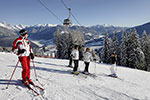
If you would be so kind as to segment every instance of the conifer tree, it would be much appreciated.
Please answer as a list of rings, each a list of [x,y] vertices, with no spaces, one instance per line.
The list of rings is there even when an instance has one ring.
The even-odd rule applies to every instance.
[[[128,60],[127,65],[132,68],[143,69],[144,65],[144,55],[143,54],[145,53],[142,52],[140,43],[138,34],[137,33],[136,29],[135,28],[132,32],[131,30],[128,36],[128,46],[127,50]]]
[[[119,42],[117,37],[117,33],[115,32],[113,36],[113,38],[111,46],[111,52],[116,54],[117,56],[117,64],[120,65],[120,51]]]
[[[150,69],[150,40],[146,33],[145,29],[142,35],[142,39],[141,44],[142,50],[145,56],[145,65],[144,70],[149,71]]]
[[[127,40],[127,35],[126,31],[123,31],[122,34],[121,49],[121,55],[120,53],[121,57],[121,65],[123,66],[127,66],[127,59],[128,61],[127,54],[127,45],[128,47]]]
[[[64,59],[68,58],[68,49],[70,45],[77,45],[83,48],[84,46],[84,37],[83,33],[82,33],[78,31],[73,30],[75,31],[63,31],[57,30],[55,34],[55,43],[57,47],[57,52],[58,58],[63,58]]]
[[[108,33],[105,33],[104,43],[103,44],[103,48],[101,52],[101,58],[104,63],[110,63],[110,59],[111,53],[112,52],[111,49],[111,42],[112,42],[111,38],[108,38]]]
[[[54,35],[54,42],[56,46],[57,52],[57,54],[56,54],[59,59],[62,55],[61,52],[61,51],[63,47],[62,48],[61,37],[61,32],[58,28]]]

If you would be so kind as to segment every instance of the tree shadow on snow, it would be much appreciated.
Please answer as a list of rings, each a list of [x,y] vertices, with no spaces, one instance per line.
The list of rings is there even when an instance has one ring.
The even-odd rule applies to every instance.
[[[39,67],[38,68],[35,64],[35,69],[38,70],[50,72],[64,74],[71,74],[72,70],[71,69],[69,70],[61,70],[49,68]],[[50,65],[56,66],[60,66],[59,65],[47,63]],[[16,66],[8,65],[8,67],[14,67],[15,69]],[[17,66],[16,71],[17,69],[17,68],[21,68],[22,70],[22,66]],[[34,68],[31,64],[31,70],[34,69]],[[70,67],[65,67],[68,68]],[[63,65],[63,67],[64,67],[64,66]]]
[[[36,61],[34,61],[35,65],[37,63],[38,64],[42,64],[54,66],[65,67],[68,65],[55,64],[42,62]],[[31,60],[31,64],[32,66],[32,62]]]
[[[55,73],[66,74],[71,74],[71,71],[73,70],[61,70],[49,68],[46,68],[42,67],[44,68],[40,67],[36,67],[36,70],[46,71]]]
[[[23,84],[21,79],[17,79],[19,80],[11,80],[9,84],[9,86],[12,85],[18,86],[22,86],[23,88]],[[0,85],[8,85],[9,80],[5,79],[0,79]]]
[[[36,64],[41,64],[53,66],[63,67],[67,67],[67,65],[62,64],[64,65],[58,64],[48,63],[36,61],[34,61],[36,67]],[[33,64],[32,60],[30,64],[31,66],[32,69]],[[14,65],[9,65],[9,67],[17,67]],[[21,66],[16,66],[21,68],[23,67]],[[20,64],[20,63],[19,62],[19,64]]]

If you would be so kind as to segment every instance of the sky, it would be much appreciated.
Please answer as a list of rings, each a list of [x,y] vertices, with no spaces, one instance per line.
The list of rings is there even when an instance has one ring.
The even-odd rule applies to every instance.
[[[145,23],[150,22],[150,0],[63,0],[63,2],[68,6],[66,7],[71,8],[71,11],[74,16],[71,16],[70,19],[72,20],[73,24],[78,24],[74,18],[74,17],[76,18],[80,24],[81,25],[88,26],[100,24],[99,25],[107,24],[116,26],[131,27],[141,25]],[[61,20],[59,20],[54,16],[45,8],[39,3],[39,0],[0,0],[0,22],[6,22],[12,25],[16,25],[21,24],[27,25],[46,24],[62,24],[64,19],[68,18],[68,11],[60,0],[40,0]]]

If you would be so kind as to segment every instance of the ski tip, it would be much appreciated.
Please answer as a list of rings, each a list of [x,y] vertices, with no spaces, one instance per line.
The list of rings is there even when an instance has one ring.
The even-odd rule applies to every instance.
[[[108,75],[107,76],[115,78],[118,78],[118,76]]]
[[[36,96],[39,96],[41,94],[36,94]]]

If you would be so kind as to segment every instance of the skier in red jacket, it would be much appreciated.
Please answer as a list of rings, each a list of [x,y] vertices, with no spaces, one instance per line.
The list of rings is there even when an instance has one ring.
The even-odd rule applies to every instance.
[[[23,69],[22,72],[22,80],[25,85],[33,84],[32,80],[30,78],[30,64],[31,58],[33,61],[34,57],[31,47],[29,40],[27,39],[28,35],[27,31],[23,29],[21,30],[19,31],[21,32],[19,32],[21,36],[16,39],[13,44],[12,50],[17,56],[18,54],[19,61],[21,62],[22,68]]]

